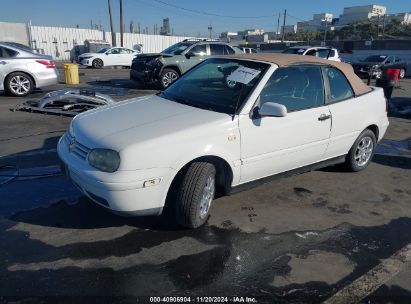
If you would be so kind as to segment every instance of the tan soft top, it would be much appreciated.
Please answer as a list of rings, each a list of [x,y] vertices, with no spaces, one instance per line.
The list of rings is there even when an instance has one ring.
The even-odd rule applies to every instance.
[[[372,90],[355,74],[351,65],[345,63],[333,61],[312,56],[296,55],[277,53],[254,53],[252,54],[238,54],[230,55],[230,57],[241,59],[247,59],[263,61],[272,63],[276,64],[280,67],[283,67],[298,64],[303,64],[307,63],[312,64],[316,64],[332,66],[338,69],[343,72],[350,83],[353,89],[356,96],[364,94]]]

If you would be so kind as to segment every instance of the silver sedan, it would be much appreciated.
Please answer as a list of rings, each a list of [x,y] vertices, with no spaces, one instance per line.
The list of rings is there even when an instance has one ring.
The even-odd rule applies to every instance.
[[[25,96],[31,93],[35,88],[39,88],[58,83],[58,74],[55,63],[50,56],[34,53],[28,48],[18,47],[16,44],[4,42],[0,42],[0,90],[5,90],[8,94],[16,96]]]

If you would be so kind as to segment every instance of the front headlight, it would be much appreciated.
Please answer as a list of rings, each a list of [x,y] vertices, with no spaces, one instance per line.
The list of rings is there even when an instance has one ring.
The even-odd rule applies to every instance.
[[[120,158],[119,153],[113,150],[105,149],[94,149],[89,152],[88,157],[88,161],[90,165],[102,171],[107,172],[115,172],[119,168],[120,162]]]

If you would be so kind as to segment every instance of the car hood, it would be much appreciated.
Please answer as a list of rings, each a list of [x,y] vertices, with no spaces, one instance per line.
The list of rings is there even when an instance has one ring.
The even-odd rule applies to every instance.
[[[360,61],[362,62],[357,62],[353,63],[353,65],[362,66],[366,66],[379,65],[383,65],[383,62],[372,62]]]
[[[78,56],[79,58],[82,57],[91,56],[95,56],[99,54],[100,53],[84,53]]]
[[[131,145],[178,133],[185,130],[194,128],[198,126],[215,122],[217,120],[226,119],[230,117],[229,115],[196,108],[170,101],[154,95],[149,96],[137,98],[98,108],[94,110],[88,111],[75,117],[72,124],[72,129],[77,140],[82,144],[90,148],[109,148],[120,151]]]

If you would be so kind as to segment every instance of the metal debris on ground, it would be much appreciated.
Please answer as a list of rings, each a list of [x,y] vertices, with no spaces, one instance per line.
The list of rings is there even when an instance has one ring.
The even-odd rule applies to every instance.
[[[47,93],[40,100],[34,101],[27,101],[19,105],[12,110],[17,111],[25,111],[59,115],[70,116],[74,116],[82,112],[101,106],[111,104],[115,102],[109,95],[103,94],[94,90],[86,89],[65,89]]]

